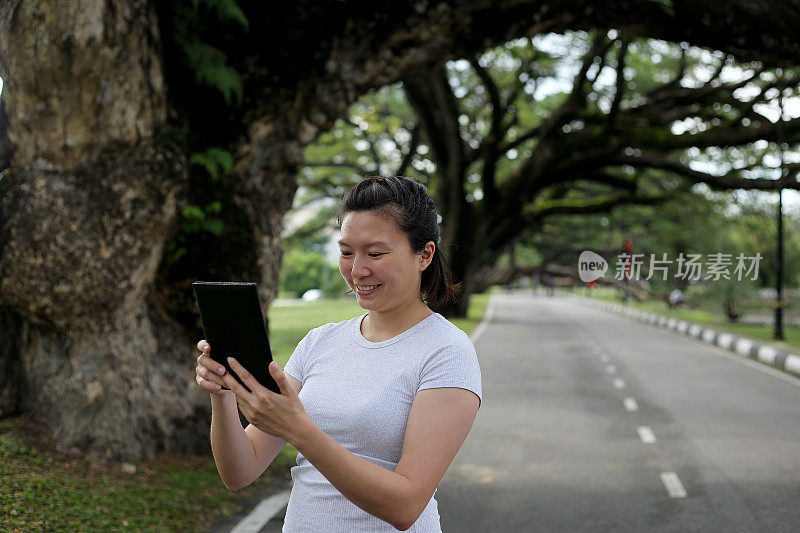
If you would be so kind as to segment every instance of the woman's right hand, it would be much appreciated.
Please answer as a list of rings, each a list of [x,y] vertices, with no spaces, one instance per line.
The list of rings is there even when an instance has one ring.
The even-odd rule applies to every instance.
[[[196,377],[196,381],[203,390],[212,394],[219,395],[231,394],[231,390],[223,389],[225,383],[221,376],[226,372],[224,366],[210,358],[210,346],[206,340],[202,340],[197,343],[197,348],[201,351],[201,355],[197,357]]]

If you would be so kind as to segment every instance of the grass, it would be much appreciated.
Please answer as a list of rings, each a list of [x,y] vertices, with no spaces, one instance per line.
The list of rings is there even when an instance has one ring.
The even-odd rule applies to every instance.
[[[251,486],[237,493],[230,492],[222,485],[212,459],[204,455],[161,456],[141,464],[135,473],[127,474],[114,467],[88,463],[80,458],[64,454],[49,446],[45,430],[19,417],[4,419],[0,425],[0,499],[0,531],[120,531],[124,530],[177,531],[203,529],[213,521],[236,511],[242,499],[263,493],[269,486],[280,482],[279,476],[264,476]]]
[[[681,308],[675,309],[669,309],[665,303],[661,301],[629,302],[622,304],[615,289],[593,289],[588,295],[597,299],[627,306],[636,309],[707,326],[722,331],[757,340],[790,351],[800,351],[800,327],[784,323],[784,341],[777,341],[772,338],[773,326],[769,325],[730,323],[722,313],[717,313],[704,309]],[[575,294],[587,294],[581,292]]]
[[[343,298],[335,300],[322,300],[314,302],[299,302],[295,305],[271,307],[268,314],[270,329],[270,341],[274,359],[283,367],[297,344],[310,329],[331,322],[336,322],[348,319],[366,312],[356,304],[355,298]]]
[[[61,452],[50,443],[46,429],[19,416],[0,420],[0,531],[142,531],[187,531],[206,530],[213,523],[236,512],[244,503],[264,494],[270,487],[286,483],[289,468],[294,465],[297,452],[290,444],[284,448],[265,474],[250,486],[235,492],[228,491],[221,482],[211,455],[160,455],[139,465],[135,473],[125,474],[119,467],[89,463],[81,458]],[[302,337],[312,328],[328,322],[345,320],[365,312],[352,299],[304,303],[296,306],[274,307],[269,311],[270,335],[275,359],[283,366]],[[452,320],[459,327],[469,332],[481,321],[488,301],[488,293],[472,296],[467,318]]]

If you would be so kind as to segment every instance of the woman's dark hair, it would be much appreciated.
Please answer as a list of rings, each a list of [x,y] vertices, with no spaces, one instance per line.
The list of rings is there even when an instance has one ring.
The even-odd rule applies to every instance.
[[[440,250],[440,240],[441,236],[435,202],[428,193],[424,185],[410,178],[397,176],[368,176],[352,187],[342,198],[338,212],[338,222],[340,226],[346,213],[376,211],[393,219],[399,229],[407,236],[412,252],[416,254],[423,251],[427,242],[435,242],[435,251],[431,262],[421,274],[420,295],[431,305],[438,306],[448,303],[460,292],[461,283],[453,283],[449,268]]]

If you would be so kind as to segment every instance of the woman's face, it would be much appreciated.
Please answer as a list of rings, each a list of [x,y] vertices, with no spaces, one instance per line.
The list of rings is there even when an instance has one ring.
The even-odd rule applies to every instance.
[[[429,241],[421,254],[413,254],[408,239],[390,217],[374,212],[350,212],[344,216],[341,227],[339,268],[342,275],[356,295],[359,306],[365,309],[377,312],[393,311],[420,301],[420,288],[421,272],[431,263],[435,244]]]

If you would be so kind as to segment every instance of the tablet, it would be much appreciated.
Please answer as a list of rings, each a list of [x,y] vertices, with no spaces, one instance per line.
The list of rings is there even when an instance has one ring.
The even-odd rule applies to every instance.
[[[259,302],[256,283],[238,282],[207,282],[197,281],[192,284],[200,315],[205,338],[211,347],[210,358],[221,364],[244,386],[249,389],[229,366],[227,357],[233,357],[253,375],[259,383],[274,392],[280,394],[279,387],[269,373],[268,366],[273,361],[266,327]]]

